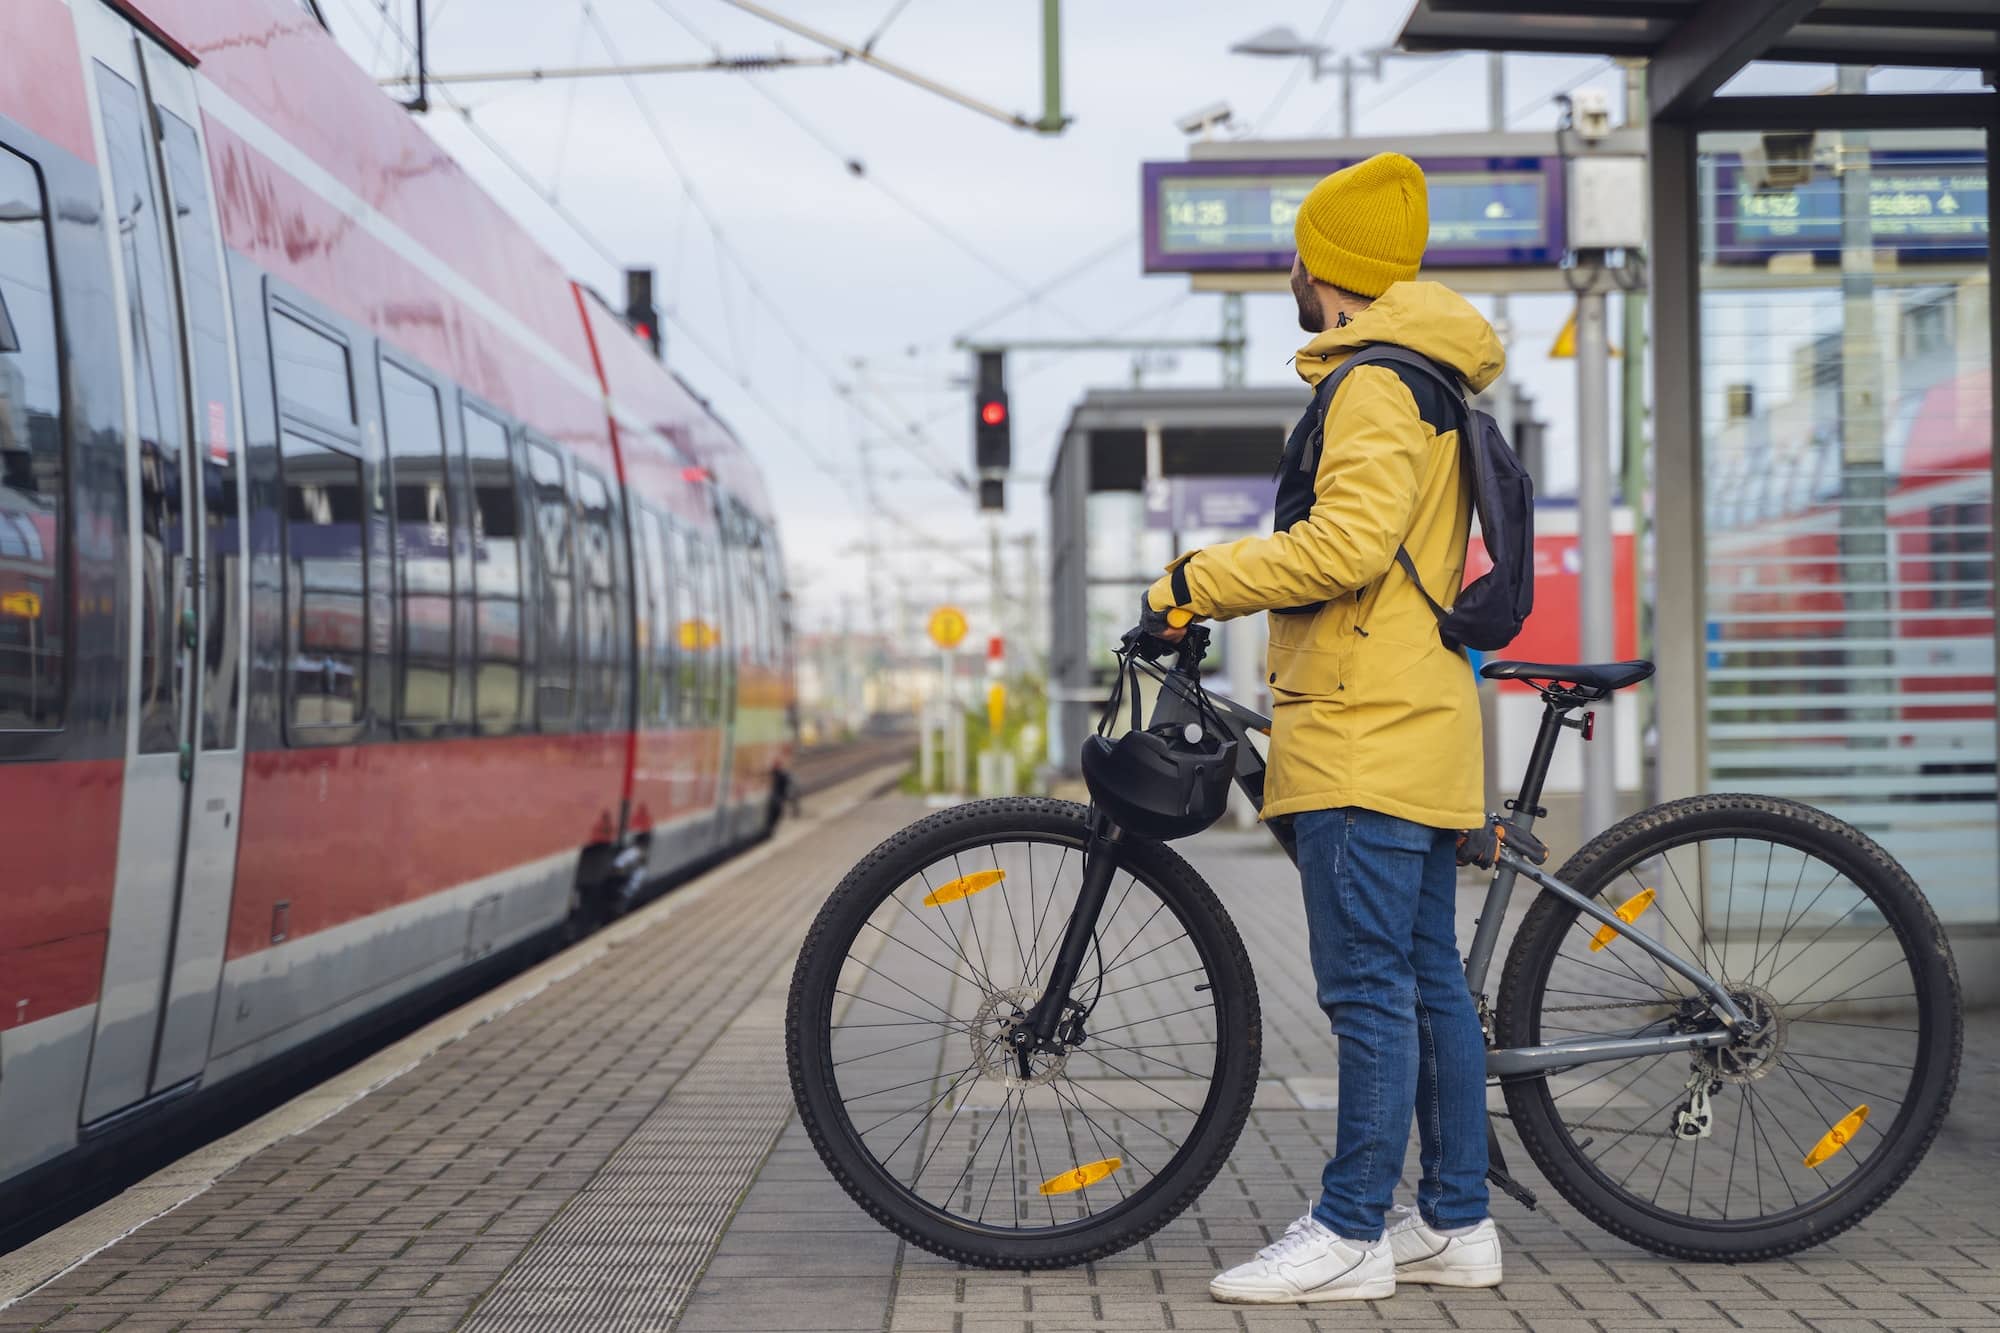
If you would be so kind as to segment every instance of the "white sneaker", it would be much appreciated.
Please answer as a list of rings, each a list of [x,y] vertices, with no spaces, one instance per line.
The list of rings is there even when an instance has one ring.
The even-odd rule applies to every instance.
[[[1482,1288],[1499,1286],[1502,1280],[1502,1258],[1497,1229],[1490,1216],[1465,1233],[1445,1235],[1429,1227],[1415,1208],[1399,1207],[1393,1212],[1405,1215],[1390,1224],[1386,1237],[1392,1249],[1396,1279],[1416,1284]]]
[[[1383,1299],[1395,1295],[1396,1273],[1388,1236],[1372,1244],[1341,1238],[1308,1214],[1292,1223],[1279,1240],[1259,1250],[1257,1258],[1219,1274],[1208,1286],[1214,1299],[1230,1303],[1273,1304]]]

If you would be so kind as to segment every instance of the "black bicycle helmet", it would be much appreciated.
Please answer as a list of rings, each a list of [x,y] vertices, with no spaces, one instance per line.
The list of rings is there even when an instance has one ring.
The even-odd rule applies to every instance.
[[[1217,821],[1224,811],[1236,761],[1237,744],[1194,722],[1177,722],[1128,731],[1114,738],[1094,734],[1083,743],[1081,769],[1093,802],[1126,832],[1162,841],[1193,835]]]

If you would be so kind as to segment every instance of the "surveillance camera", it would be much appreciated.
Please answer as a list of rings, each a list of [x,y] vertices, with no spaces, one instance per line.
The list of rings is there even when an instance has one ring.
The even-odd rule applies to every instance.
[[[1179,129],[1188,135],[1205,137],[1218,128],[1232,124],[1233,112],[1226,102],[1217,102],[1182,116],[1176,122]]]
[[[1609,102],[1606,93],[1600,89],[1582,89],[1574,95],[1573,107],[1574,127],[1581,138],[1592,142],[1604,139],[1611,130]]]

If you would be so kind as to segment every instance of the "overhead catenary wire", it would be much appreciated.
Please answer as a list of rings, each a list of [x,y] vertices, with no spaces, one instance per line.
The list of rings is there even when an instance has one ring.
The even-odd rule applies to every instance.
[[[1031,305],[1041,301],[1033,282],[1003,264],[869,169],[864,159],[835,143],[814,121],[771,88],[766,80],[749,73],[745,81],[807,137],[835,158],[850,175],[870,185],[976,264],[1023,293]],[[654,5],[698,42],[720,51],[714,39],[691,23],[667,0],[653,0]],[[1077,328],[1085,327],[1082,320],[1051,302],[1046,308]]]
[[[1510,125],[1527,115],[1573,92],[1587,82],[1614,67],[1614,58],[1606,57],[1597,60],[1584,70],[1566,82],[1547,91],[1507,113],[1506,122]]]
[[[533,173],[479,125],[468,108],[442,89],[441,98],[459,113],[464,124],[485,148],[554,212],[588,246],[614,269],[623,268],[620,255],[557,198],[552,198]],[[749,384],[746,377],[731,374],[743,389],[746,399],[768,417],[808,460],[838,486],[852,508],[856,499],[847,480],[807,440],[803,431]],[[728,373],[728,365],[718,349],[691,323],[669,310],[661,312],[680,335],[721,371]],[[409,49],[409,38],[385,11],[383,15],[396,38]],[[855,516],[864,517],[857,507]]]
[[[1383,90],[1356,109],[1354,119],[1358,122],[1362,114],[1378,109],[1455,64],[1462,53],[1453,52],[1430,59],[1410,77]],[[1340,114],[1340,106],[1337,102],[1311,126],[1312,133],[1323,132]]]
[[[622,80],[632,102],[680,182],[685,198],[706,223],[715,249],[732,263],[745,290],[764,308],[792,342],[802,361],[813,367],[838,393],[843,382],[836,369],[811,347],[806,338],[754,276],[748,263],[726,239],[725,230],[696,187],[683,159],[665,132],[633,79]],[[617,60],[617,44],[590,0],[582,0],[582,9],[608,52]],[[937,461],[920,453],[926,464],[954,486],[965,486],[964,480]]]
[[[888,12],[861,45],[861,50],[871,53],[876,45],[886,33],[888,29],[913,0],[895,0]]]

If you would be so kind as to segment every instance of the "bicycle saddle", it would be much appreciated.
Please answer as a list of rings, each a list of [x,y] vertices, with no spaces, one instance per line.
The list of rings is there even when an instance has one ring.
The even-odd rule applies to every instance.
[[[1553,683],[1571,687],[1568,692],[1592,699],[1601,699],[1618,689],[1643,681],[1653,675],[1655,667],[1652,662],[1644,660],[1591,664],[1551,664],[1520,661],[1488,661],[1481,669],[1481,676],[1491,679],[1513,679],[1526,681],[1539,687]]]

